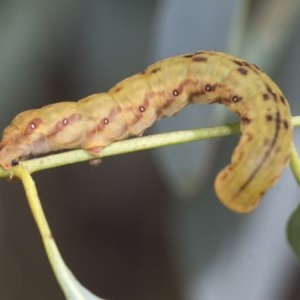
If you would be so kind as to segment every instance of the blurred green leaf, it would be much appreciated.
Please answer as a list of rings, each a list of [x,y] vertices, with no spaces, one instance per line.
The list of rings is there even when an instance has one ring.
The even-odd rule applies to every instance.
[[[299,262],[300,262],[300,205],[298,205],[298,206],[292,214],[288,222],[287,227],[287,235],[288,241],[295,255]]]

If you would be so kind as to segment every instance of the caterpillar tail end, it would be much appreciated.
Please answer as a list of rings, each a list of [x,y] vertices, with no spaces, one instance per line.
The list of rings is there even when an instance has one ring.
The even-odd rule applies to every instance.
[[[240,189],[241,186],[236,178],[232,177],[228,169],[231,166],[228,166],[220,172],[216,178],[214,186],[215,187],[215,191],[218,197],[222,204],[232,211],[238,213],[242,214],[251,213],[259,204],[264,192],[259,193],[255,193],[251,192],[247,189],[243,190]]]

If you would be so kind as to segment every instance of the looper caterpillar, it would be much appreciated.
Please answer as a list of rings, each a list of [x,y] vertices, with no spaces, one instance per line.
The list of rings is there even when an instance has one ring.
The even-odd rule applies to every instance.
[[[141,134],[156,121],[164,117],[173,115],[191,103],[222,103],[240,116],[242,135],[240,141],[233,154],[230,165],[226,166],[218,175],[215,182],[215,189],[218,196],[225,205],[234,211],[244,213],[252,211],[257,205],[262,196],[278,179],[289,160],[292,144],[292,128],[289,104],[276,84],[258,67],[239,58],[219,52],[201,51],[195,53],[167,58],[148,67],[144,72],[132,76],[120,82],[107,92],[91,95],[77,102],[61,102],[18,114],[4,131],[0,147],[0,164],[4,169],[9,169],[23,159],[40,154],[63,149],[81,148],[97,154],[106,146],[114,141]]]

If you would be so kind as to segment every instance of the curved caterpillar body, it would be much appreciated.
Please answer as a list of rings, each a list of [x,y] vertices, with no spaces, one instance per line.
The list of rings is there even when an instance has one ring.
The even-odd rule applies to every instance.
[[[20,113],[4,131],[0,149],[0,165],[8,170],[20,160],[36,155],[62,149],[82,148],[97,154],[101,149],[114,141],[124,139],[129,136],[140,135],[158,119],[175,114],[190,103],[222,103],[240,116],[242,135],[240,141],[233,154],[231,164],[225,167],[218,175],[215,182],[216,194],[225,205],[236,212],[249,212],[255,208],[262,196],[278,179],[289,160],[292,144],[292,128],[289,104],[276,84],[258,67],[239,58],[218,52],[204,51],[168,58],[150,66],[143,72],[121,81],[106,93],[95,94],[76,102],[63,102]]]

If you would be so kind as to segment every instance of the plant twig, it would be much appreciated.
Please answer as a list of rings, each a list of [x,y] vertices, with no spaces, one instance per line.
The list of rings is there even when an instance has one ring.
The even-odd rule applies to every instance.
[[[90,300],[100,300],[102,299],[94,295],[81,285],[74,276],[64,262],[61,256],[43,211],[38,195],[35,183],[29,173],[23,165],[15,166],[13,174],[21,180],[24,187],[27,199],[41,236],[48,258],[52,268],[66,298],[66,299],[79,300],[89,299]]]
[[[290,163],[291,168],[295,178],[299,185],[300,187],[300,158],[295,147],[295,145],[293,145],[291,156]]]
[[[38,158],[22,162],[28,171],[30,173],[74,163],[121,154],[150,149],[160,147],[206,139],[240,133],[239,124],[229,124],[231,125],[226,125],[190,130],[181,131],[152,135],[115,142],[104,148],[99,155],[91,155],[88,151],[82,150],[73,150],[57,154],[53,154]],[[10,177],[10,172],[0,169],[0,177]]]
[[[28,160],[21,163],[25,166],[29,173],[31,173],[47,169],[80,162],[116,155],[139,151],[183,143],[198,141],[200,140],[237,134],[240,132],[240,125],[236,123],[232,124],[196,129],[166,133],[158,134],[136,138],[129,139],[115,142],[104,148],[99,155],[93,155],[86,151],[81,149],[68,151],[56,154],[52,154],[38,158]],[[4,178],[11,177],[11,171],[7,171],[1,168],[0,169],[0,178]],[[300,116],[292,117],[293,127],[300,126]]]

